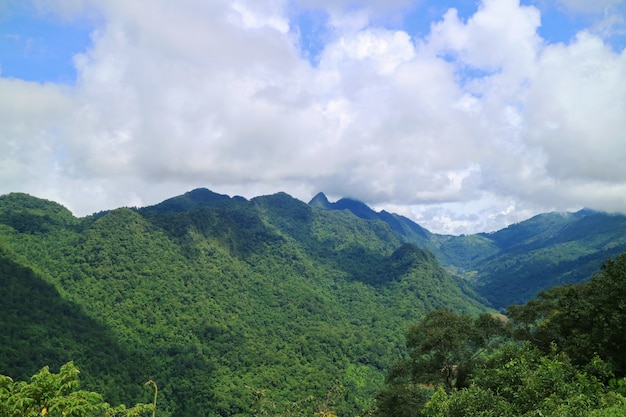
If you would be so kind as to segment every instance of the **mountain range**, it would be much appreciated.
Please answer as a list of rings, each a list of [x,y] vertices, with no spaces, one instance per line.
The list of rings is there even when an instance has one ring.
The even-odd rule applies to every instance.
[[[353,198],[330,203],[324,194],[318,194],[307,204],[283,193],[246,199],[197,189],[149,207],[117,209],[79,218],[57,203],[18,193],[0,196],[0,288],[4,297],[0,307],[0,373],[18,379],[28,377],[46,364],[56,368],[70,359],[80,367],[85,387],[102,392],[110,402],[150,402],[150,392],[142,388],[147,379],[160,383],[159,415],[230,416],[253,414],[261,402],[279,412],[288,412],[289,407],[311,407],[312,412],[331,402],[340,415],[354,416],[369,408],[392,363],[405,356],[404,339],[408,327],[433,309],[444,308],[466,314],[500,310],[510,304],[523,302],[549,286],[589,279],[606,258],[626,250],[626,217],[591,211],[543,214],[494,233],[460,236],[436,235],[405,217],[383,211],[377,212]]]
[[[310,201],[309,205],[329,210],[346,210],[363,219],[371,221],[381,221],[387,224],[402,241],[412,243],[433,253],[439,262],[453,274],[471,282],[477,292],[486,298],[494,308],[502,309],[512,304],[521,304],[534,297],[541,291],[555,286],[586,281],[597,272],[604,261],[626,251],[626,216],[585,209],[575,212],[555,212],[540,214],[529,219],[509,226],[496,232],[457,236],[434,234],[405,217],[384,211],[376,212],[360,201],[344,198],[331,204],[321,192]]]

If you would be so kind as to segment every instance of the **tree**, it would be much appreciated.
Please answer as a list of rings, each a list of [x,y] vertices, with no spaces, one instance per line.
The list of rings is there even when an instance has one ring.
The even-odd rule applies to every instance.
[[[626,344],[626,253],[607,261],[603,264],[601,273],[595,276],[587,283],[557,287],[541,293],[539,298],[524,305],[510,307],[507,312],[514,324],[514,332],[518,338],[529,341],[545,352],[549,351],[551,343],[555,343],[568,354],[572,361],[578,364],[584,364],[590,361],[595,354],[612,365],[615,375],[619,377],[626,377],[626,358],[623,354],[623,348]]]
[[[511,343],[502,347],[489,356],[483,364],[474,371],[469,388],[450,392],[438,391],[424,407],[423,415],[430,417],[476,417],[553,416],[585,417],[596,411],[601,416],[600,410],[624,410],[625,398],[618,393],[608,391],[606,386],[594,375],[606,369],[606,365],[598,357],[581,369],[574,365],[565,353],[559,352],[556,346],[552,344],[552,351],[546,355],[529,343],[521,344]]]
[[[541,294],[540,298],[521,306],[510,306],[508,313],[513,322],[510,326],[489,315],[483,315],[475,319],[441,310],[431,312],[408,332],[407,342],[410,352],[409,359],[396,363],[389,375],[386,388],[377,401],[379,416],[423,417],[503,417],[548,415],[553,416],[582,416],[611,417],[626,413],[626,360],[622,352],[626,342],[626,253],[605,263],[600,273],[584,284],[556,287]],[[427,401],[419,389],[433,388]]]
[[[136,417],[154,410],[155,405],[139,404],[127,409],[124,405],[113,407],[104,401],[100,394],[79,389],[79,371],[71,361],[61,367],[58,374],[51,373],[47,366],[34,375],[29,383],[22,381],[14,382],[9,376],[0,376],[0,416],[5,417],[25,417],[46,416],[55,417],[59,416],[68,417]]]
[[[414,381],[425,383],[444,383],[446,389],[459,388],[465,385],[467,376],[472,367],[474,362],[490,345],[490,340],[506,334],[504,324],[499,319],[488,314],[483,314],[475,319],[465,315],[460,315],[444,309],[429,312],[420,322],[410,328],[407,338],[407,346],[410,352],[412,377]]]
[[[476,318],[458,314],[443,309],[430,311],[421,321],[411,327],[407,335],[407,347],[409,351],[409,357],[394,364],[387,377],[386,386],[377,396],[377,414],[381,416],[411,417],[422,416],[421,410],[438,387],[450,392],[467,386],[468,376],[478,362],[497,345],[496,341],[507,335],[505,325],[500,319],[489,314],[483,314]]]

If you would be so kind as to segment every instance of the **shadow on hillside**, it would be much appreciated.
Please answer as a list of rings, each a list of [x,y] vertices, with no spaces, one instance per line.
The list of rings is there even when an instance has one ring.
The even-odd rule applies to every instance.
[[[146,377],[141,369],[145,359],[139,353],[126,350],[119,346],[110,330],[92,319],[77,305],[64,299],[54,287],[36,274],[32,269],[22,266],[10,259],[0,249],[0,292],[4,295],[0,307],[0,373],[11,377],[15,380],[27,380],[44,366],[49,365],[51,372],[57,372],[62,364],[73,361],[81,371],[82,387],[103,394],[106,400],[115,403],[133,403],[145,400],[146,390],[142,387]]]

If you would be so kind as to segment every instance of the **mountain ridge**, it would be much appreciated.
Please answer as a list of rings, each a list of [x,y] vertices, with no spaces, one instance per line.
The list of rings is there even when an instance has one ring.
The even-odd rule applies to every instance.
[[[343,198],[331,203],[323,192],[319,192],[307,204],[284,193],[255,197],[249,201],[242,197],[216,193],[205,188],[198,188],[154,205],[136,209],[143,213],[182,213],[209,207],[248,203],[264,205],[263,201],[276,200],[297,200],[301,208],[305,205],[322,210],[348,213],[367,221],[379,221],[387,225],[402,242],[411,243],[435,254],[438,261],[452,273],[471,282],[482,296],[487,298],[496,308],[503,308],[512,303],[522,303],[535,296],[542,290],[552,286],[584,281],[597,271],[604,260],[626,249],[626,222],[626,216],[585,209],[574,212],[556,212],[542,213],[494,232],[455,236],[433,233],[406,217],[384,211],[376,212],[364,203],[352,198]],[[76,221],[68,210],[52,201],[56,215],[41,218],[33,217],[38,203],[33,203],[22,212],[10,214],[0,212],[0,218],[19,226],[20,222],[29,225],[31,232],[44,228],[49,228],[55,222],[59,224]],[[2,197],[9,200],[19,198],[20,193],[12,193]],[[91,216],[95,218],[106,213],[102,212]],[[539,255],[532,260],[528,253]],[[280,202],[273,209],[280,209]]]
[[[364,211],[361,205],[350,199],[342,199],[343,203],[329,203],[324,193],[319,193],[312,202],[326,201],[321,207],[328,210],[348,210],[356,216],[369,220],[376,219],[387,223],[404,241],[413,243],[434,253],[438,260],[453,273],[471,281],[478,292],[497,308],[502,309],[511,304],[520,304],[534,297],[541,291],[557,285],[583,282],[599,271],[602,264],[608,257],[613,257],[626,250],[626,216],[597,211],[585,208],[574,212],[556,212],[542,213],[494,232],[455,236],[432,233],[407,218],[384,212]]]
[[[58,204],[22,194],[0,198],[0,243],[6,256],[0,258],[0,286],[9,306],[25,306],[35,311],[44,310],[28,301],[26,291],[17,291],[28,271],[62,298],[54,314],[85,312],[79,323],[92,319],[111,337],[111,350],[121,352],[115,379],[107,374],[105,359],[90,365],[89,354],[100,358],[107,352],[95,352],[91,344],[69,339],[70,330],[31,320],[30,315],[13,312],[0,317],[0,328],[16,328],[2,320],[19,318],[18,328],[26,330],[31,348],[25,351],[11,336],[0,348],[0,373],[14,376],[31,375],[46,364],[54,368],[71,359],[83,370],[86,384],[118,402],[132,403],[146,398],[129,398],[133,385],[150,379],[159,382],[160,415],[212,415],[233,416],[252,413],[254,393],[261,389],[278,408],[276,412],[287,412],[289,405],[309,397],[322,398],[344,386],[346,395],[334,400],[341,415],[354,416],[365,410],[384,380],[384,373],[394,359],[402,356],[406,328],[432,309],[445,308],[474,315],[488,308],[466,283],[446,272],[429,252],[404,242],[383,222],[362,220],[349,212],[317,209],[284,193],[245,199],[219,196],[207,190],[193,192],[148,208],[120,208],[64,222],[57,221]],[[21,223],[13,221],[21,212],[31,216]],[[64,349],[64,343],[75,343],[75,349]],[[73,358],[77,350],[91,353]]]

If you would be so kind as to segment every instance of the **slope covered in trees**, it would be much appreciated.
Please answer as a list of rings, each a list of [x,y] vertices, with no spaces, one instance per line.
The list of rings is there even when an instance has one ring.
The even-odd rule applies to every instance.
[[[430,310],[444,307],[473,315],[486,309],[469,285],[444,271],[430,253],[402,241],[385,221],[365,221],[350,213],[317,209],[281,193],[248,200],[215,194],[207,190],[197,190],[142,210],[123,208],[77,219],[61,205],[22,194],[0,196],[0,284],[4,298],[0,318],[0,373],[22,380],[48,364],[53,370],[72,360],[81,369],[84,388],[101,392],[109,403],[150,402],[150,393],[141,387],[148,379],[160,383],[159,416],[248,415],[260,407],[273,412],[287,411],[296,402],[303,413],[333,409],[343,416],[355,415],[372,406],[375,392],[381,387],[386,369],[400,354],[406,328]]]
[[[554,288],[527,304],[511,307],[509,313],[513,321],[507,323],[497,316],[489,314],[474,316],[460,315],[445,309],[433,310],[410,329],[407,335],[408,356],[394,365],[388,375],[385,388],[378,393],[375,407],[367,414],[384,417],[478,417],[489,416],[510,417],[543,415],[567,416],[617,417],[626,414],[626,370],[623,359],[625,310],[622,302],[626,286],[626,253],[606,262],[601,273],[585,284]],[[58,375],[44,367],[27,382],[0,375],[0,414],[10,416],[137,416],[155,412],[157,405],[157,384],[150,379],[145,385],[154,389],[154,403],[138,404],[130,408],[123,405],[113,407],[98,393],[79,389],[77,368],[71,362],[61,366]],[[253,390],[255,401],[250,411],[251,415],[336,416],[329,408],[335,406],[329,395],[318,403],[317,412],[302,406],[304,402],[295,403],[287,413],[278,412],[266,399],[263,391]],[[590,324],[584,317],[593,317],[594,325]]]
[[[584,282],[599,271],[601,266],[606,259],[615,257],[626,251],[626,216],[585,210],[574,213],[550,213],[537,216],[523,222],[486,236],[498,246],[499,252],[491,256],[476,260],[474,268],[479,271],[476,280],[476,289],[498,307],[504,307],[525,302],[542,291],[555,286]]]
[[[53,370],[70,361],[77,363],[85,389],[101,392],[109,403],[150,402],[150,392],[141,386],[146,380],[158,380],[161,391],[159,415],[237,415],[295,413],[305,415],[332,409],[341,416],[353,416],[371,408],[388,368],[394,370],[388,380],[397,384],[379,396],[378,408],[406,403],[405,412],[431,401],[431,415],[448,415],[454,401],[465,401],[451,392],[482,380],[466,369],[509,362],[516,354],[535,366],[514,371],[532,380],[567,356],[572,367],[558,371],[595,386],[584,369],[595,358],[567,348],[584,345],[586,354],[596,352],[616,377],[625,364],[607,355],[620,350],[625,342],[606,329],[621,329],[622,297],[603,299],[606,294],[618,294],[621,283],[608,291],[608,283],[558,288],[545,293],[542,299],[508,310],[516,323],[516,337],[542,343],[499,351],[505,340],[495,322],[479,316],[487,307],[470,282],[499,308],[528,297],[551,283],[587,281],[607,255],[619,254],[624,244],[624,217],[586,211],[566,215],[550,213],[493,233],[467,236],[443,236],[430,233],[402,216],[374,211],[358,201],[347,199],[332,204],[321,194],[308,205],[282,193],[247,200],[198,189],[153,206],[137,209],[122,208],[79,219],[56,203],[17,193],[0,196],[0,330],[0,373],[23,380],[48,364]],[[453,315],[430,318],[457,325],[451,356],[441,355],[411,339],[418,357],[447,358],[442,367],[436,362],[391,366],[400,359],[409,361],[402,348],[409,325],[440,309],[470,315],[457,323]],[[438,371],[422,382],[432,387],[445,374],[439,406],[433,404],[430,392],[410,379],[427,369]],[[469,398],[497,399],[482,391],[461,391]],[[595,300],[584,311],[571,298]],[[602,274],[622,268],[610,262]],[[608,393],[606,378],[600,381],[602,393]],[[486,380],[499,380],[494,374],[482,374]],[[560,350],[550,351],[553,340]]]
[[[376,416],[412,417],[553,416],[596,416],[613,417],[626,415],[626,363],[623,352],[626,341],[626,308],[624,301],[626,290],[626,253],[605,262],[601,272],[586,283],[553,288],[527,304],[509,307],[511,321],[507,323],[486,315],[474,318],[444,310],[432,311],[409,331],[407,337],[408,357],[394,365],[388,375],[386,388],[378,395]]]
[[[376,212],[360,202],[345,198],[331,204],[321,192],[308,204],[328,210],[348,211],[363,219],[386,222],[402,241],[412,243],[433,253],[441,264],[454,274],[466,278],[495,308],[503,309],[512,304],[523,303],[534,297],[540,292],[554,286],[585,281],[599,270],[604,260],[626,251],[626,216],[599,212],[584,209],[574,213],[548,213],[539,215],[496,232],[457,236],[433,234],[405,217],[383,211]]]

